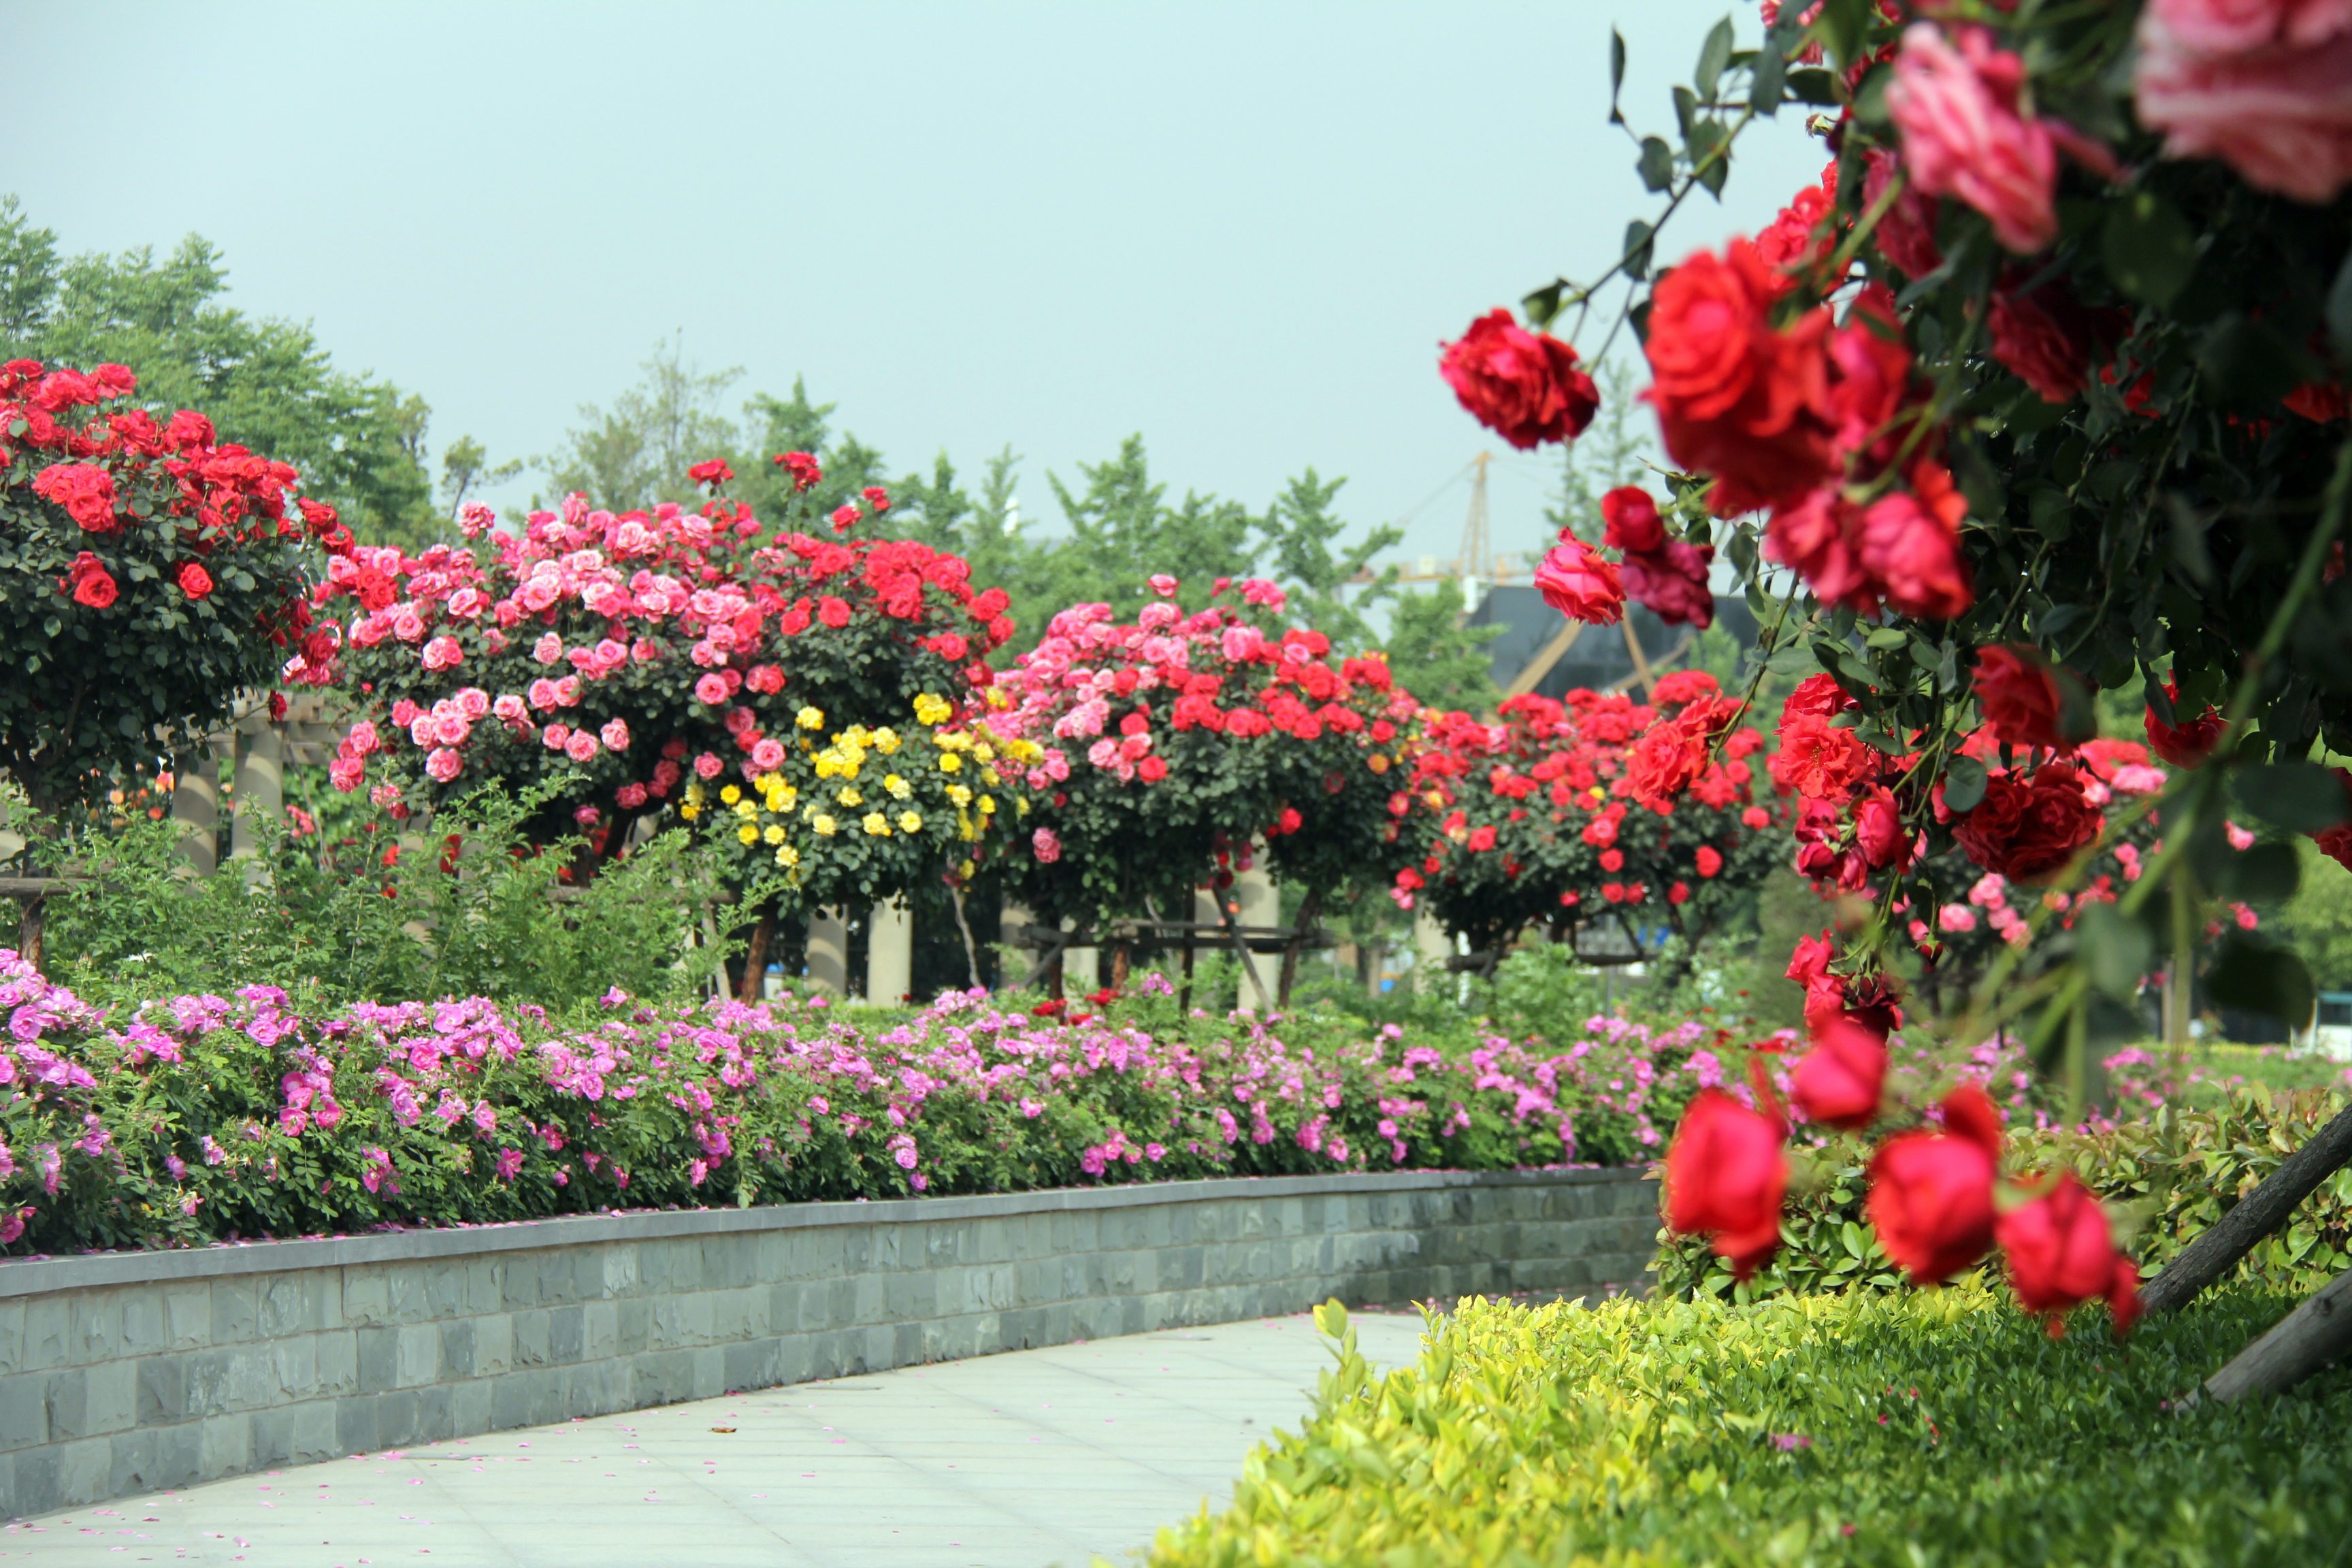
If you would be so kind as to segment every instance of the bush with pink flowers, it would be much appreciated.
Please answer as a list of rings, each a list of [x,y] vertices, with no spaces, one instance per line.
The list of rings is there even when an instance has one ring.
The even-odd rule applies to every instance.
[[[295,678],[341,685],[363,704],[331,767],[336,785],[393,800],[410,789],[436,803],[494,780],[511,790],[553,785],[535,833],[544,840],[582,829],[601,851],[618,854],[636,824],[671,811],[739,849],[743,881],[769,880],[798,906],[878,899],[988,852],[987,811],[873,786],[874,803],[851,811],[812,786],[816,752],[898,732],[954,733],[989,676],[982,658],[1011,631],[1002,591],[974,589],[962,559],[872,531],[890,502],[878,488],[821,520],[801,515],[817,470],[799,453],[780,457],[796,477],[793,513],[771,525],[717,494],[730,476],[722,463],[697,468],[714,497],[695,511],[665,502],[649,512],[604,512],[575,495],[510,532],[478,506],[462,515],[472,545],[353,551],[317,590],[320,607],[350,617],[330,658],[304,661]],[[746,795],[775,799],[792,796],[761,822],[732,811]]]
[[[404,1225],[477,1223],[606,1209],[973,1192],[1197,1176],[1639,1162],[1661,1147],[1684,1103],[1722,1076],[1718,1037],[1696,1024],[1659,1032],[1601,1018],[1556,1038],[1508,1038],[1466,1024],[1414,1036],[1326,1012],[1265,1020],[1180,1013],[1166,982],[1148,975],[1106,1016],[1053,1023],[968,993],[864,1028],[817,1001],[645,1005],[617,991],[566,1017],[482,999],[303,1009],[270,985],[100,1009],[0,952],[0,1000],[11,1026],[0,1047],[0,1239],[13,1251],[163,1246]]]

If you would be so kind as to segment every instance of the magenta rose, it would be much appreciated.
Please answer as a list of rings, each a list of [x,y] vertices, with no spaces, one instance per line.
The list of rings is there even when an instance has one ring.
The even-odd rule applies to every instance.
[[[2150,0],[2140,19],[2135,85],[2138,117],[2144,125],[2165,133],[2167,156],[2220,158],[2257,187],[2314,204],[2330,202],[2352,179],[2352,5],[2344,0]]]

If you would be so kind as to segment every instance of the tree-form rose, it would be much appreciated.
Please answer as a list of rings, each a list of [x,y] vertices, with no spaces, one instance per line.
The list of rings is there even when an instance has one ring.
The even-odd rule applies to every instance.
[[[1507,310],[1498,308],[1473,322],[1458,342],[1443,345],[1441,373],[1466,411],[1517,448],[1528,449],[1547,441],[1569,442],[1583,432],[1598,408],[1598,393],[1572,347],[1545,333],[1531,332],[1517,325]]]
[[[1999,1112],[1979,1087],[1966,1083],[1943,1100],[1944,1132],[1919,1131],[1896,1135],[1881,1145],[1871,1160],[1865,1213],[1884,1249],[1916,1284],[1939,1283],[1978,1262],[1993,1246],[1995,1220],[1994,1186],[2001,1144]]]
[[[1971,683],[1985,721],[1999,740],[2014,747],[2070,751],[2074,747],[2060,732],[2062,696],[2055,678],[2048,664],[2035,649],[1996,646],[1978,649]]]
[[[2352,7],[2340,0],[2150,0],[2140,16],[2135,84],[2137,117],[2144,125],[2165,133],[2167,156],[2222,159],[2256,187],[2316,205],[2331,201],[2352,179]]]
[[[1790,1083],[1790,1098],[1797,1109],[1812,1121],[1841,1130],[1860,1131],[1877,1118],[1889,1058],[1882,1037],[1842,1016],[1831,1019],[1815,1034],[1811,1048],[1797,1064]]]
[[[1645,351],[1654,379],[1643,396],[1658,413],[1664,443],[1677,465],[1716,476],[1708,504],[1720,516],[1800,501],[1832,471],[1832,454],[1822,410],[1827,383],[1822,340],[1832,325],[1825,310],[1810,311],[1784,331],[1772,325],[1770,308],[1790,285],[1747,240],[1734,238],[1720,258],[1702,249],[1664,276],[1654,288]]]
[[[1535,571],[1534,584],[1549,605],[1573,619],[1595,625],[1615,624],[1622,618],[1624,595],[1617,569],[1571,532],[1564,530],[1557,545],[1547,553]]]
[[[1999,243],[2014,253],[2032,256],[2056,238],[2058,222],[2054,205],[2057,149],[2049,127],[2017,112],[2025,68],[2020,56],[1995,48],[1989,32],[1977,26],[1960,29],[1957,48],[1936,24],[1918,21],[1905,31],[1885,97],[1887,111],[1902,136],[1903,168],[1915,187],[1927,195],[1954,196],[1990,218]]]
[[[1785,1128],[1778,1118],[1748,1109],[1716,1089],[1703,1089],[1692,1100],[1677,1128],[1666,1158],[1664,1181],[1668,1227],[1678,1234],[1706,1234],[1739,1279],[1749,1279],[1778,1246],[1781,1204],[1786,1185]]]
[[[2062,1172],[2048,1192],[1995,1215],[1994,1237],[2005,1253],[2011,1282],[2024,1310],[2046,1316],[2053,1339],[2063,1334],[2063,1314],[2083,1301],[2104,1296],[2109,1301],[2117,1337],[2126,1335],[2138,1314],[2137,1268],[2116,1248],[2106,1215],[2097,1198],[2071,1171]]]

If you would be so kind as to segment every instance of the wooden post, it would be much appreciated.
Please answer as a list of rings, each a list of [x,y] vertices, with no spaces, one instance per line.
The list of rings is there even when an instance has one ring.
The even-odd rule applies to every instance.
[[[1413,988],[1417,993],[1431,994],[1445,973],[1445,960],[1453,954],[1453,945],[1443,927],[1427,910],[1416,910],[1413,931],[1415,961],[1412,973]]]
[[[210,876],[218,863],[218,784],[216,766],[207,745],[200,739],[193,739],[174,755],[174,785],[172,808],[173,820],[187,826],[179,848],[198,876]]]
[[[812,984],[822,988],[837,999],[847,995],[847,934],[845,925],[835,910],[821,909],[812,912],[807,953],[807,977]]]
[[[912,999],[912,918],[902,897],[874,905],[869,917],[866,998],[869,1003],[883,1005],[904,1005]]]
[[[774,905],[771,902],[763,907],[754,926],[745,955],[743,977],[738,992],[738,1001],[747,1005],[757,1005],[764,996],[763,987],[769,951],[772,943],[777,920]]]
[[[260,850],[259,826],[264,820],[275,822],[283,816],[283,739],[263,712],[248,716],[238,729],[233,793],[232,858],[257,854]]]

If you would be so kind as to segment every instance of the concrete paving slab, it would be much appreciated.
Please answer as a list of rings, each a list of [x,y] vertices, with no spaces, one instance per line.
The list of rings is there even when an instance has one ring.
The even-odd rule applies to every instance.
[[[0,1568],[171,1563],[254,1568],[353,1568],[402,1563],[451,1568],[1080,1568],[1096,1555],[1130,1563],[1160,1527],[1225,1501],[1249,1447],[1305,1413],[1318,1373],[1332,1363],[1327,1343],[1304,1315],[1109,1339],[796,1385],[369,1455],[76,1510],[0,1527]],[[1422,1325],[1417,1315],[1360,1313],[1352,1318],[1366,1354],[1386,1366],[1417,1356]]]

